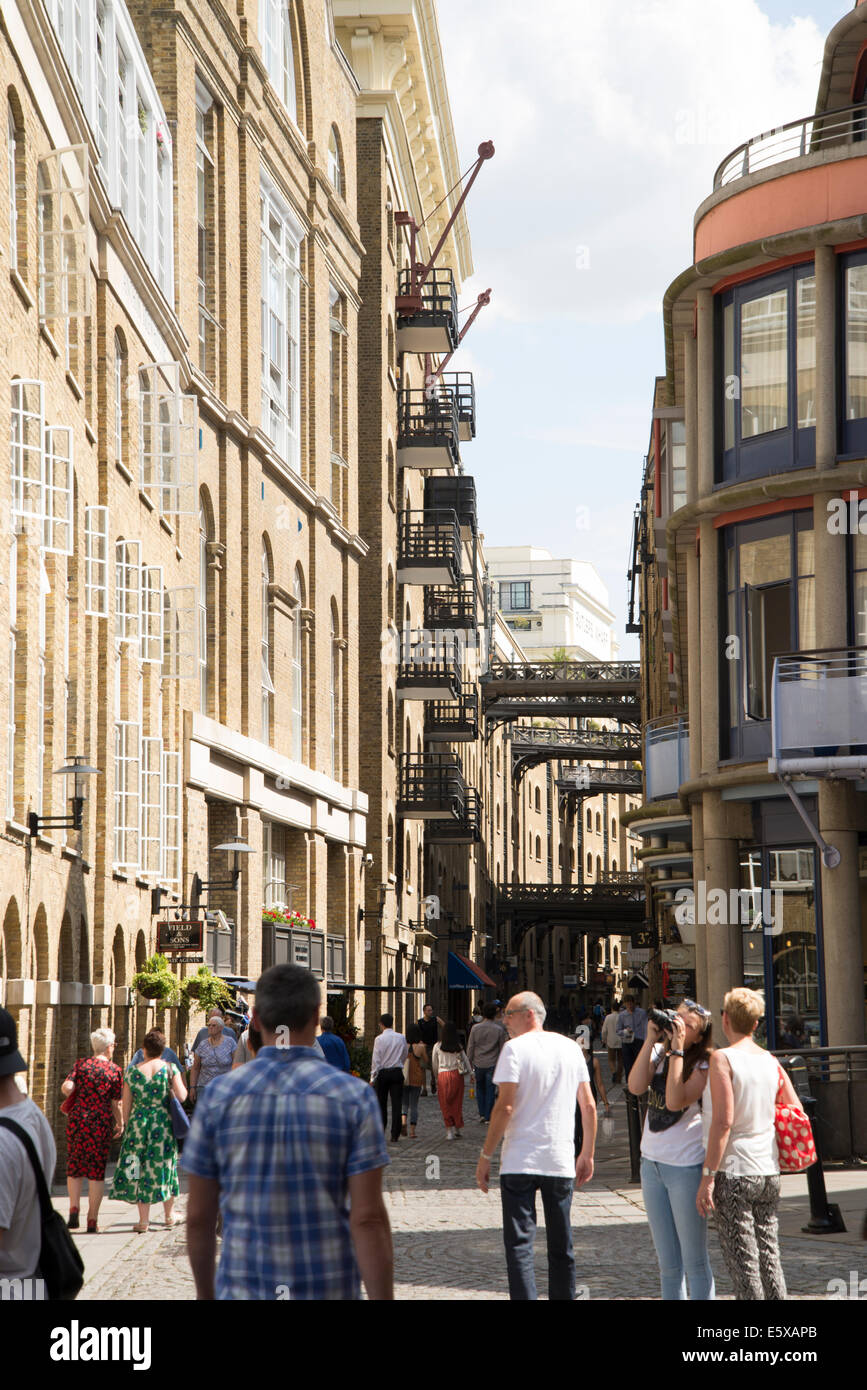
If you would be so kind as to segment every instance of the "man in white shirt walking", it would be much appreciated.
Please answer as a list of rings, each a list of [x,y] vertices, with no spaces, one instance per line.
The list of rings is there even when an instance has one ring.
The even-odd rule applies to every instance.
[[[617,1031],[617,1024],[619,1017],[619,1008],[612,1004],[612,1009],[603,1021],[601,1033],[601,1040],[607,1051],[608,1060],[612,1075],[612,1083],[617,1084],[621,1081],[623,1061],[622,1054],[622,1040]]]
[[[501,1138],[505,1141],[499,1170],[510,1299],[532,1301],[537,1299],[534,1265],[537,1190],[541,1193],[546,1226],[550,1301],[573,1301],[575,1294],[575,1270],[571,1226],[571,1203],[574,1184],[583,1185],[593,1176],[597,1117],[582,1049],[560,1034],[543,1031],[546,1008],[537,994],[524,992],[509,1000],[504,1016],[510,1039],[502,1049],[493,1078],[499,1090],[475,1176],[482,1192],[488,1192],[491,1162]],[[576,1160],[574,1148],[575,1105],[577,1095],[583,1122],[583,1146]]]
[[[380,1019],[380,1034],[375,1040],[372,1054],[371,1079],[380,1104],[384,1129],[388,1129],[387,1098],[391,1095],[392,1111],[391,1140],[395,1143],[399,1141],[402,1125],[403,1067],[408,1051],[408,1045],[404,1036],[393,1030],[394,1016],[385,1012]]]
[[[0,1277],[4,1282],[11,1279],[29,1280],[38,1273],[42,1228],[40,1206],[35,1177],[29,1156],[19,1137],[3,1125],[0,1129]],[[50,1192],[56,1159],[56,1147],[48,1121],[34,1102],[22,1093],[15,1078],[17,1073],[26,1071],[27,1066],[17,1047],[17,1032],[14,1018],[0,1007],[0,1117],[14,1122],[28,1134],[40,1160]]]

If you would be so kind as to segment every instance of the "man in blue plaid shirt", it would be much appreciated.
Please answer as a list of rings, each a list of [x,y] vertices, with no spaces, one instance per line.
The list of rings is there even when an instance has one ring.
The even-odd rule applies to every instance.
[[[266,971],[257,983],[253,1021],[265,1043],[253,1062],[214,1080],[200,1096],[180,1163],[189,1175],[187,1222],[188,1250],[199,1299],[244,1300],[351,1300],[360,1298],[360,1276],[370,1299],[393,1299],[393,1254],[389,1221],[382,1195],[382,1171],[388,1159],[378,1102],[371,1087],[329,1065],[313,1049],[320,1012],[320,985],[308,969],[280,964]],[[222,1253],[215,1281],[217,1211],[223,1219]]]

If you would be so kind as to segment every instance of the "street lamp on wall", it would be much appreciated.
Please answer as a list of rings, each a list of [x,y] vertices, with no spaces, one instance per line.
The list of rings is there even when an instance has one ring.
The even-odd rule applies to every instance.
[[[214,879],[206,881],[201,880],[197,873],[193,873],[192,886],[192,899],[197,900],[203,891],[221,888],[237,892],[239,887],[240,873],[240,866],[238,855],[246,853],[254,853],[253,848],[240,838],[236,836],[231,840],[214,847],[213,853],[225,852],[229,855],[230,863],[230,877],[226,879]]]
[[[83,822],[83,807],[87,797],[87,778],[92,775],[100,775],[100,770],[87,764],[84,755],[72,755],[68,764],[55,771],[54,775],[72,778],[71,796],[67,796],[71,802],[72,812],[70,816],[42,816],[35,812],[29,813],[28,822],[29,835],[35,839],[44,828],[81,830]]]

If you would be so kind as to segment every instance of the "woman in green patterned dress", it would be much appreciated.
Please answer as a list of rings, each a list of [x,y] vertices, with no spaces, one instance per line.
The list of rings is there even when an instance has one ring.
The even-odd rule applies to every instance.
[[[163,1201],[166,1226],[175,1225],[172,1213],[174,1199],[179,1191],[177,1164],[178,1147],[173,1132],[169,1110],[166,1102],[170,1089],[182,1104],[188,1094],[176,1066],[161,1059],[167,1040],[159,1030],[152,1030],[145,1036],[142,1046],[144,1059],[138,1066],[130,1065],[125,1076],[122,1106],[124,1135],[112,1187],[112,1198],[138,1204],[140,1222],[132,1228],[139,1234],[148,1230],[150,1204]]]

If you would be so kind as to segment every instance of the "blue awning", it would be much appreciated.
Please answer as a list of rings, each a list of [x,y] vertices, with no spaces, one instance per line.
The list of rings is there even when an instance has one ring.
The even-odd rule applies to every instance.
[[[496,988],[495,982],[480,968],[466,958],[454,952],[448,951],[448,989],[475,989]]]

